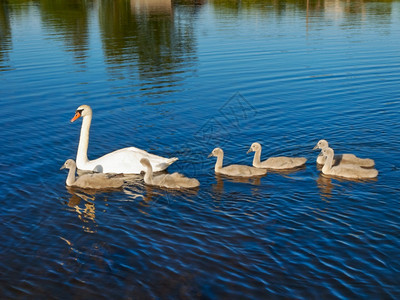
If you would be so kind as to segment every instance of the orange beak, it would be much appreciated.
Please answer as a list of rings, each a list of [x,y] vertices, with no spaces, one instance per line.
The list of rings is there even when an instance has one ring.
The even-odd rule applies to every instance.
[[[74,122],[76,120],[80,117],[81,117],[81,113],[78,111],[77,110],[74,116],[70,121],[70,122]]]

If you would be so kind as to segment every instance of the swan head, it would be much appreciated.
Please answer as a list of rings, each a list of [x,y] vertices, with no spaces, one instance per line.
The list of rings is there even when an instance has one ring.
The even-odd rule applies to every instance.
[[[327,157],[332,156],[333,158],[334,154],[334,150],[333,149],[329,147],[326,147],[322,149],[322,152],[323,156]]]
[[[314,150],[319,149],[323,149],[327,147],[329,147],[329,145],[327,141],[323,139],[321,139],[316,145],[313,149]]]
[[[77,108],[74,116],[71,120],[71,122],[73,122],[78,119],[78,118],[87,116],[92,115],[92,110],[90,106],[88,105],[82,105]]]
[[[223,150],[220,148],[216,148],[207,156],[210,157],[216,157],[220,155],[223,155]]]
[[[68,159],[63,165],[60,169],[60,170],[65,169],[67,169],[76,168],[76,164],[74,160],[72,159]]]
[[[255,151],[261,150],[261,145],[258,143],[256,142],[252,144],[250,148],[247,152],[248,153],[253,152],[257,152]]]

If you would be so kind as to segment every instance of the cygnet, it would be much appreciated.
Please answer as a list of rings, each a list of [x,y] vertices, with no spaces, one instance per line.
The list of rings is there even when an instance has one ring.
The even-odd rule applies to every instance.
[[[66,185],[69,186],[83,188],[94,189],[98,189],[117,188],[122,187],[124,183],[124,179],[115,175],[108,174],[104,173],[92,173],[88,174],[88,173],[81,175],[76,179],[76,162],[72,159],[68,159],[60,169],[60,170],[65,169],[70,169],[66,181]]]
[[[253,167],[245,165],[240,165],[236,164],[230,165],[223,167],[223,159],[224,153],[222,149],[220,148],[215,148],[212,152],[208,157],[213,157],[211,156],[217,157],[217,160],[215,166],[215,173],[231,176],[240,177],[244,177],[261,176],[267,174],[267,170]]]
[[[322,152],[326,159],[324,165],[322,169],[323,174],[336,176],[353,179],[369,179],[374,178],[378,176],[378,171],[373,168],[364,168],[360,166],[352,164],[340,164],[336,166],[333,166],[334,151],[331,147],[327,147],[322,150]]]
[[[255,152],[253,160],[253,166],[257,168],[264,168],[276,170],[280,170],[296,168],[305,165],[307,159],[303,157],[287,157],[283,156],[275,157],[271,157],[261,162],[261,154],[262,148],[259,143],[255,142],[251,146],[247,153]]]
[[[353,154],[349,154],[347,153],[345,154],[335,154],[333,161],[333,165],[344,164],[351,164],[358,165],[364,167],[374,167],[375,163],[373,159],[365,158],[366,159],[360,158],[358,157]],[[313,149],[314,150],[319,149],[323,149],[327,147],[329,147],[329,145],[327,141],[323,139],[321,139],[316,145]],[[321,152],[317,158],[317,163],[323,165],[325,162],[325,158],[321,150]]]
[[[144,182],[149,185],[157,186],[171,189],[192,188],[198,187],[200,184],[198,180],[194,178],[188,178],[181,174],[176,172],[172,174],[162,174],[153,176],[153,170],[151,164],[147,158],[142,158],[140,161],[142,165],[146,168],[144,179]]]

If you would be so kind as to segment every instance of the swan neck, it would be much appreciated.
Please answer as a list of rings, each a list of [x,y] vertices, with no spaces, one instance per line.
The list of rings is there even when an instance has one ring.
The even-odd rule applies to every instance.
[[[260,165],[261,161],[261,149],[257,149],[259,150],[256,150],[254,155],[253,162],[253,166],[257,166]]]
[[[89,132],[91,123],[92,115],[88,115],[84,117],[83,117],[80,135],[80,138],[77,152],[77,156],[76,160],[77,166],[80,166],[88,161],[87,153],[88,149],[89,137]]]
[[[76,169],[76,167],[71,167],[69,170],[68,175],[66,180],[66,184],[67,186],[71,186],[75,183],[76,179],[75,175]]]
[[[219,153],[217,157],[217,160],[215,166],[215,171],[217,171],[221,169],[223,164],[223,153]]]

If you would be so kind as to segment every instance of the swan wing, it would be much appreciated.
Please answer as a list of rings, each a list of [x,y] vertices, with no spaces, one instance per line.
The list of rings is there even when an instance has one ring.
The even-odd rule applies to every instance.
[[[374,167],[376,162],[372,159],[366,158],[360,158],[354,155],[355,154],[346,153],[344,154],[335,154],[334,157],[334,165],[345,164],[352,164],[364,167]],[[322,165],[324,164],[326,159],[325,158],[321,153],[317,158],[317,163]]]
[[[219,170],[219,173],[231,176],[249,177],[253,176],[257,176],[266,174],[267,171],[264,169],[257,168],[244,165],[229,165],[225,167],[224,167]]]
[[[82,188],[100,189],[109,188],[116,188],[120,187],[124,184],[124,180],[121,178],[111,178],[106,174],[98,173],[94,173],[96,174],[86,174],[81,176],[75,181],[74,186],[76,186]]]
[[[174,173],[172,174],[163,174],[153,177],[152,184],[158,186],[172,189],[191,188],[198,187],[200,184],[198,180],[194,178],[189,178],[179,173]]]
[[[356,156],[353,154],[343,154],[342,157],[342,162],[348,164],[353,164],[365,167],[372,167],[376,164],[375,163],[373,159],[365,158],[360,158]]]
[[[340,165],[332,167],[329,171],[328,175],[333,175],[346,178],[355,179],[363,179],[374,178],[378,176],[378,171],[375,169],[368,169],[361,167],[357,165],[349,164],[340,164]]]
[[[305,164],[307,160],[306,158],[302,157],[286,157],[282,156],[280,157],[272,157],[261,163],[261,167],[263,168],[272,169],[289,169],[299,167]]]
[[[138,174],[142,171],[145,171],[145,167],[139,162],[143,158],[147,158],[151,163],[154,172],[165,170],[170,165],[178,159],[176,158],[166,158],[149,153],[148,152],[135,147],[127,147],[114,151],[94,160],[89,161],[82,166],[78,166],[79,169],[92,170],[103,173],[115,173]]]

